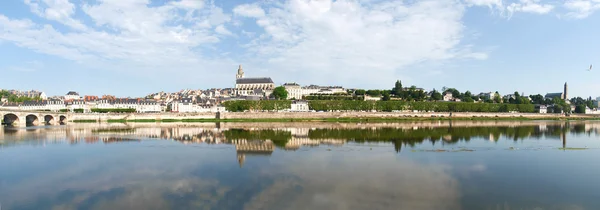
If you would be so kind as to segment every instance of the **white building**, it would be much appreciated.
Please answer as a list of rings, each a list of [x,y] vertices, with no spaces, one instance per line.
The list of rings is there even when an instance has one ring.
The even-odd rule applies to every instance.
[[[303,95],[303,90],[299,84],[295,83],[285,83],[283,86],[286,90],[288,93],[287,99],[302,99]]]
[[[308,86],[302,87],[303,93],[302,91],[303,96],[314,94],[330,94],[343,93],[347,93],[345,89],[343,87],[339,86],[322,86],[314,85],[310,85]]]
[[[186,99],[182,99],[178,101],[174,101],[172,104],[172,112],[185,113],[195,113],[216,112],[226,112],[225,107],[219,105],[203,104],[194,103],[191,99],[187,98]]]
[[[93,102],[89,102],[85,105],[90,108],[92,107],[100,109],[135,109],[139,113],[148,113],[161,112],[162,110],[161,104],[154,100],[142,99],[131,99],[125,98],[127,99],[105,100],[107,99],[98,100]]]
[[[91,108],[87,102],[83,100],[72,100],[74,101],[70,101],[66,102],[66,109],[70,111],[70,112],[74,112],[76,110],[83,110],[84,114],[85,113],[91,112]]]
[[[299,100],[304,98],[305,96],[317,94],[329,95],[341,93],[347,93],[347,92],[343,87],[339,86],[325,86],[311,85],[303,87],[296,83],[286,83],[283,85],[288,93],[288,95],[287,99],[297,99]]]
[[[453,96],[451,92],[446,92],[443,96],[443,101],[452,101],[454,100]]]
[[[160,104],[156,101],[152,100],[140,100],[138,103],[138,108],[135,110],[139,113],[152,113],[161,112],[161,108]]]
[[[65,109],[66,107],[63,101],[54,99],[50,99],[52,100],[34,101],[26,101],[19,105],[14,105],[20,110],[25,110],[34,111],[32,110],[41,111],[50,111],[57,112],[61,110],[61,109]]]
[[[173,101],[171,109],[172,113],[173,112],[185,113],[194,112],[192,100],[191,98],[186,98],[178,101]]]
[[[536,105],[535,108],[536,112],[539,113],[548,113],[548,107],[545,105]]]
[[[39,95],[40,99],[45,100],[49,99],[48,98],[47,95],[43,92],[42,91]]]
[[[79,94],[77,92],[73,91],[69,91],[65,96],[65,100],[80,100],[81,98]]]
[[[114,108],[119,109],[133,109],[138,110],[139,108],[139,99],[131,99],[127,98],[125,99],[117,99],[113,101],[113,104]]]
[[[366,95],[364,95],[364,100],[367,101],[380,101],[381,99],[381,97],[374,97]]]
[[[291,106],[290,111],[301,112],[308,112],[309,110],[309,106],[307,101],[301,100],[296,100],[291,103]]]
[[[495,95],[495,93],[493,92],[483,92],[477,95],[477,96],[484,99],[488,99],[493,100],[493,99]]]

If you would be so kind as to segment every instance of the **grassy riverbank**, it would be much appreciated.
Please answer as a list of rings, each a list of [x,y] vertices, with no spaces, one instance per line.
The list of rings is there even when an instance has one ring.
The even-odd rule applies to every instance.
[[[414,121],[437,121],[441,120],[448,121],[446,120],[461,121],[516,121],[539,120],[600,120],[600,118],[574,117],[405,117],[383,118],[368,117],[366,118],[261,118],[247,119],[249,118],[241,119],[163,119],[159,120],[149,119],[125,120],[126,119],[112,120],[108,120],[107,123],[124,123],[128,122],[151,123],[162,122],[160,123],[179,122],[201,123],[204,122],[391,122]],[[76,123],[82,123],[79,121],[73,121]],[[88,122],[87,120],[82,122]]]

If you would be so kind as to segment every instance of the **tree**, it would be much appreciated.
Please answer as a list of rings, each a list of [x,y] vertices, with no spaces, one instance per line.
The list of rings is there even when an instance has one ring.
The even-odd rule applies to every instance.
[[[531,102],[529,98],[524,96],[522,96],[518,99],[518,103],[521,104],[531,104]]]
[[[560,97],[556,97],[552,99],[552,101],[554,105],[555,109],[555,113],[561,113],[556,111],[559,110],[565,113],[570,113],[571,111],[571,107],[565,101],[565,100],[558,98]]]
[[[473,97],[471,92],[470,91],[466,91],[463,95],[462,99],[461,100],[465,102],[474,102],[474,99],[471,97]]]
[[[494,94],[494,95],[493,99],[494,103],[502,103],[502,99],[499,93],[498,92],[497,90]]]
[[[462,100],[463,102],[472,103],[475,101],[470,97],[464,97]]]
[[[393,94],[397,97],[402,97],[403,89],[402,84],[400,80],[397,80],[394,87],[391,92]]]
[[[432,100],[437,101],[442,100],[443,97],[442,97],[441,93],[434,89],[433,90],[431,94],[431,96]]]
[[[382,95],[383,95],[382,100],[385,101],[389,101],[390,99],[390,93],[386,91],[384,91]]]
[[[274,89],[272,94],[275,98],[275,99],[279,100],[283,99],[287,99],[288,93],[284,86],[279,86]]]
[[[575,113],[583,113],[581,114],[585,113],[586,106],[584,105],[577,105],[575,108]]]
[[[379,90],[370,90],[366,91],[366,94],[370,96],[376,97],[381,96],[381,91]]]
[[[358,89],[354,91],[355,95],[365,95],[366,91],[362,89]]]
[[[542,95],[538,94],[536,95],[530,95],[531,101],[534,104],[546,104],[545,101],[544,97]]]
[[[462,98],[461,95],[460,91],[456,90],[458,89],[452,88],[448,88],[443,92],[450,92],[452,93],[452,97],[455,98],[460,98],[458,99]]]

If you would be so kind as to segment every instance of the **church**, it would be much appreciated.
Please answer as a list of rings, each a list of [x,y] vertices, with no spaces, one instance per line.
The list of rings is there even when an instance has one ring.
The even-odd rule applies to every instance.
[[[566,82],[565,81],[563,92],[561,93],[547,93],[545,96],[546,100],[547,99],[559,98],[564,100],[568,103],[570,103],[568,97],[568,86]]]
[[[240,64],[236,76],[236,82],[234,91],[235,95],[242,96],[267,96],[271,95],[275,87],[274,83],[270,77],[263,77],[245,78],[243,68]]]

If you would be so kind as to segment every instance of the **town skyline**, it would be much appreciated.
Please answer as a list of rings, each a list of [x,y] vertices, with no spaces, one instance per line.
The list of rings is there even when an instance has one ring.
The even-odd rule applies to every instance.
[[[251,77],[272,77],[277,85],[290,82],[302,84],[334,85],[365,89],[387,89],[395,80],[427,89],[449,87],[476,92],[497,91],[504,93],[519,91],[529,94],[560,91],[559,83],[569,82],[573,96],[600,96],[600,85],[595,80],[597,70],[585,71],[590,65],[600,61],[600,42],[593,42],[600,34],[600,29],[594,26],[599,20],[600,2],[587,0],[557,2],[545,0],[527,0],[485,1],[463,0],[457,1],[431,0],[412,2],[394,1],[300,0],[211,2],[202,0],[156,1],[152,0],[130,1],[120,4],[110,1],[25,1],[0,2],[0,22],[4,27],[0,34],[0,54],[4,62],[0,65],[4,80],[1,88],[25,90],[32,89],[43,90],[50,95],[60,95],[67,91],[74,90],[92,95],[113,94],[120,96],[136,96],[159,91],[174,92],[183,89],[203,89],[232,87],[231,77],[238,64],[243,64]]]

